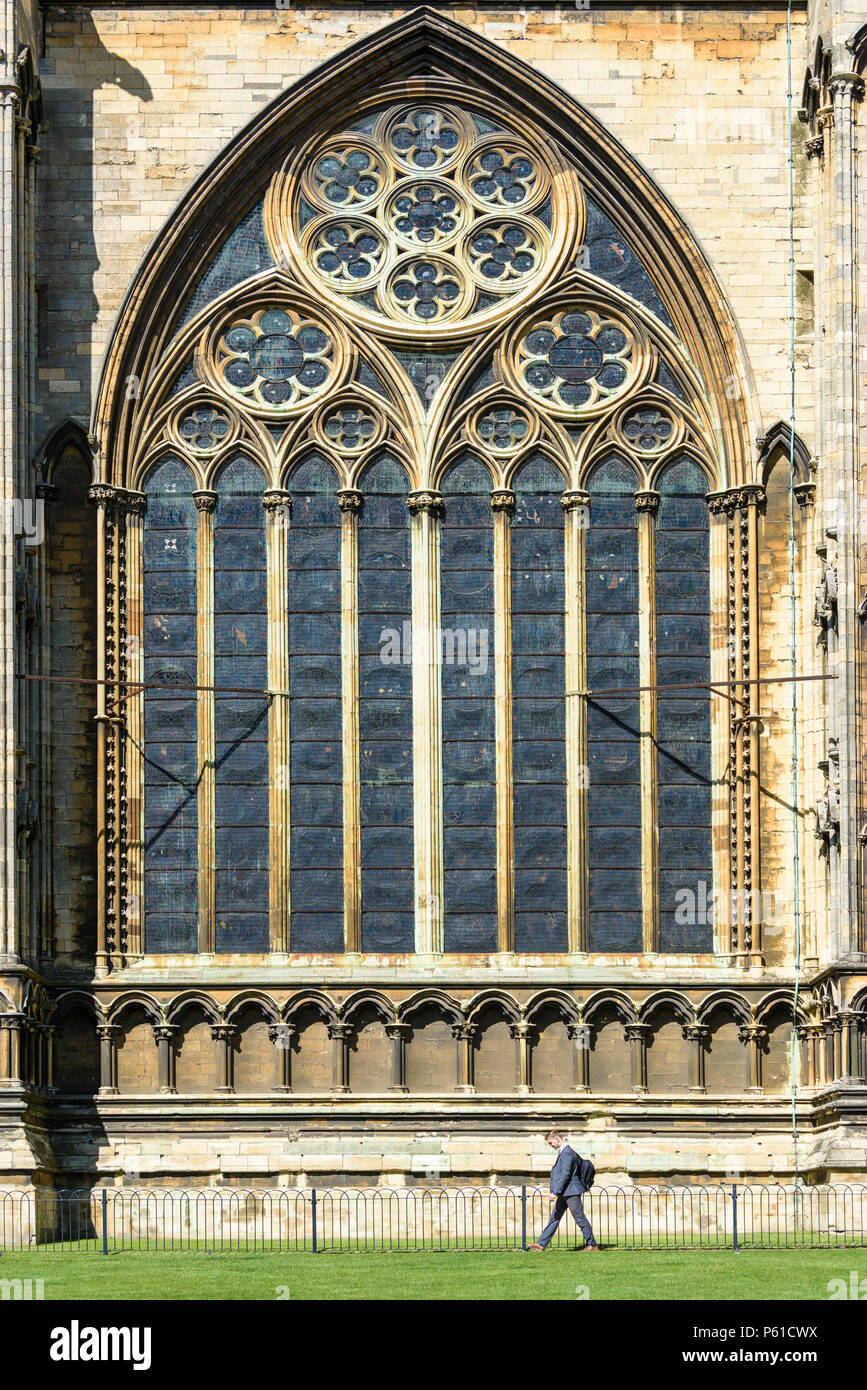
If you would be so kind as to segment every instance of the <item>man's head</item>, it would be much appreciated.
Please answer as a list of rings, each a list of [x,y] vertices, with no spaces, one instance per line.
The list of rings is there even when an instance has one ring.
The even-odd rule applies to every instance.
[[[564,1145],[566,1141],[560,1132],[556,1130],[551,1130],[545,1136],[545,1142],[553,1149],[557,1150]]]

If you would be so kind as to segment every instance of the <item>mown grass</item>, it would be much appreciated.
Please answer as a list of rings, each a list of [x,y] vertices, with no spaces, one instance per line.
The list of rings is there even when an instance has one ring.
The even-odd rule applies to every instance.
[[[867,1270],[867,1252],[860,1250],[629,1251],[609,1250],[587,1256],[574,1249],[551,1250],[543,1255],[518,1251],[369,1253],[358,1254],[175,1252],[64,1253],[44,1250],[0,1256],[0,1281],[42,1279],[44,1299],[81,1301],[124,1300],[387,1300],[718,1300],[828,1300],[830,1279],[849,1280],[851,1268]]]

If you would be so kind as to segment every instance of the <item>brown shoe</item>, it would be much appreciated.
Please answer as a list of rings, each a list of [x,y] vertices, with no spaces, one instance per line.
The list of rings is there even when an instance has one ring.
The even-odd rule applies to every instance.
[[[593,1244],[591,1245],[587,1244],[578,1253],[594,1252],[598,1253],[599,1249],[598,1245]]]
[[[538,1243],[534,1243],[527,1247],[528,1251],[530,1250],[544,1253],[546,1250],[548,1248]]]

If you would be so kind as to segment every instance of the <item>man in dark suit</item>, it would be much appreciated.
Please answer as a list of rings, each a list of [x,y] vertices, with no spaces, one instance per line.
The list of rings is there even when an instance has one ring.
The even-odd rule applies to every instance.
[[[580,1158],[558,1131],[550,1131],[545,1137],[546,1144],[556,1151],[556,1158],[552,1169],[550,1183],[551,1195],[550,1200],[555,1204],[549,1221],[537,1242],[528,1246],[530,1250],[544,1252],[552,1239],[566,1210],[570,1210],[585,1239],[584,1251],[599,1251],[591,1226],[584,1213],[581,1199],[585,1190],[580,1180]]]

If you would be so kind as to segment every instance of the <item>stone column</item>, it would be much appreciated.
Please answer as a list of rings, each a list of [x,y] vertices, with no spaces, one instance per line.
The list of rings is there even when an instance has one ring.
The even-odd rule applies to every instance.
[[[236,1025],[222,1023],[211,1026],[211,1038],[219,1045],[219,1057],[220,1079],[217,1089],[219,1093],[234,1093],[234,1053],[233,1044],[238,1035],[238,1029]]]
[[[590,1052],[591,1030],[589,1025],[581,1023],[567,1023],[567,1031],[569,1038],[573,1040],[575,1044],[573,1056],[573,1084],[571,1088],[574,1092],[589,1093],[591,1089],[590,1080]]]
[[[17,278],[15,268],[16,183],[16,118],[21,103],[13,52],[2,54],[5,71],[0,98],[0,327],[0,450],[3,459],[0,486],[4,508],[20,493],[17,485],[18,449],[16,422],[17,388],[15,298]],[[0,607],[0,644],[3,666],[0,703],[0,720],[3,730],[2,775],[0,779],[0,804],[3,813],[0,823],[0,962],[12,964],[20,958],[17,915],[16,772],[17,713],[15,648],[16,632],[15,591],[16,541],[8,525],[0,528],[0,554],[2,558],[2,603]]]
[[[42,1024],[45,1043],[45,1084],[47,1091],[54,1092],[55,1062],[56,1029],[54,1025]],[[0,1068],[0,1076],[2,1076],[2,1068]]]
[[[807,1061],[807,1075],[806,1086],[811,1088],[815,1086],[815,1061],[812,1031],[812,1025],[806,1024],[796,1025],[796,1031],[798,1039]]]
[[[413,742],[416,896],[416,951],[424,955],[443,952],[442,749],[439,564],[439,521],[443,506],[442,494],[431,491],[410,492],[406,503],[412,519],[412,678],[414,737]]]
[[[198,791],[198,949],[200,954],[212,954],[215,948],[216,913],[215,904],[215,764],[216,760],[214,672],[214,566],[213,517],[219,496],[215,491],[200,490],[192,493],[197,512],[196,554],[197,558],[197,682],[202,687],[197,696],[199,786]]]
[[[529,1094],[533,1092],[532,1077],[532,1044],[537,1040],[537,1031],[534,1024],[524,1021],[510,1025],[510,1035],[518,1041],[518,1063],[519,1081],[516,1089],[519,1094]]]
[[[96,799],[97,825],[96,864],[97,872],[97,902],[95,978],[103,978],[109,973],[108,909],[110,870],[109,847],[114,842],[114,788],[109,787],[110,768],[109,747],[112,738],[111,721],[105,707],[117,692],[114,686],[107,688],[105,682],[115,676],[107,648],[109,625],[110,595],[114,587],[114,515],[116,490],[107,484],[99,483],[89,488],[88,499],[96,506],[97,622],[96,642],[97,646],[96,727],[97,778]]]
[[[833,1073],[835,1081],[839,1081],[843,1076],[843,1051],[842,1046],[843,1026],[841,1017],[838,1013],[831,1021],[832,1039]]]
[[[362,950],[361,913],[360,729],[359,722],[360,676],[358,622],[358,521],[363,505],[363,493],[357,489],[344,487],[336,493],[341,514],[341,677],[343,748],[343,863],[345,951],[358,954]]]
[[[334,1083],[331,1089],[333,1094],[350,1093],[348,1048],[354,1032],[351,1025],[343,1023],[328,1024],[328,1033],[334,1044]]]
[[[640,1093],[644,1093],[648,1091],[647,1078],[647,1039],[651,1032],[651,1025],[644,1023],[626,1023],[624,1027],[624,1035],[631,1048],[631,1090]]]
[[[656,822],[658,817],[656,719],[657,705],[656,690],[644,688],[639,692],[640,728],[642,937],[642,948],[645,953],[659,952],[658,893],[658,835]],[[656,684],[656,606],[655,561],[656,519],[661,495],[648,490],[635,493],[638,548],[639,685],[647,688]]]
[[[269,936],[271,955],[287,955],[290,949],[290,734],[287,543],[292,499],[287,491],[268,489],[263,496],[266,519],[267,578],[268,686],[271,695],[269,706],[269,896]]]
[[[497,846],[497,895],[498,909],[497,948],[500,953],[511,953],[514,948],[514,816],[512,774],[513,762],[511,628],[511,566],[510,519],[515,507],[515,493],[507,488],[492,491],[493,533],[495,740]]]
[[[119,1025],[103,1024],[97,1026],[96,1032],[100,1042],[100,1078],[99,1095],[114,1095],[119,1093],[117,1082],[117,1038],[121,1031]]]
[[[767,1029],[760,1025],[746,1025],[739,1028],[738,1033],[740,1040],[747,1045],[749,1061],[749,1091],[761,1093],[763,1089],[762,1082],[762,1048],[767,1039]]]
[[[176,1056],[173,1043],[179,1031],[178,1025],[159,1024],[153,1026],[153,1031],[158,1050],[159,1078],[159,1092],[168,1094],[177,1092],[176,1079]]]
[[[844,1009],[840,1014],[842,1069],[841,1074],[844,1079],[852,1081],[864,1081],[861,1069],[860,1028],[861,1015],[859,1011]]]
[[[460,1093],[471,1094],[475,1093],[474,1080],[474,1065],[473,1048],[478,1032],[476,1025],[460,1023],[452,1025],[452,1035],[457,1041],[457,1081],[455,1089]]]
[[[683,1038],[693,1044],[690,1069],[690,1091],[704,1093],[706,1089],[705,1066],[707,1041],[709,1034],[709,1029],[706,1025],[688,1024],[683,1027],[682,1032]]]
[[[822,1044],[824,1080],[826,1085],[831,1085],[837,1078],[837,1073],[835,1065],[834,1044],[834,1020],[829,1018],[822,1021]]]
[[[20,1087],[23,1083],[22,1071],[21,1036],[26,1017],[21,1013],[11,1012],[0,1016],[0,1039],[5,1043],[0,1071],[0,1083],[12,1087]]]
[[[126,929],[126,960],[140,957],[144,950],[143,926],[145,819],[144,796],[144,692],[130,694],[134,686],[144,681],[144,625],[142,572],[144,521],[148,499],[144,493],[128,493],[125,498],[126,524],[126,560],[127,566],[126,679],[128,683],[123,704],[127,736],[125,742],[127,805],[127,878],[125,902],[123,906]]]
[[[588,947],[588,922],[587,815],[588,793],[587,760],[587,702],[581,693],[587,688],[586,653],[583,628],[585,606],[585,540],[590,518],[590,493],[571,489],[562,495],[561,504],[565,511],[565,686],[567,693],[566,716],[567,822],[568,943],[569,952],[587,951]]]
[[[277,1061],[276,1072],[276,1082],[272,1089],[282,1093],[290,1093],[292,1089],[291,1080],[291,1056],[293,1039],[297,1036],[297,1031],[292,1025],[282,1023],[269,1026],[269,1038],[275,1047]]]
[[[411,1026],[406,1023],[393,1022],[385,1025],[386,1036],[392,1041],[392,1082],[389,1088],[390,1092],[407,1093],[408,1089],[406,1082],[406,1043],[412,1032]]]

